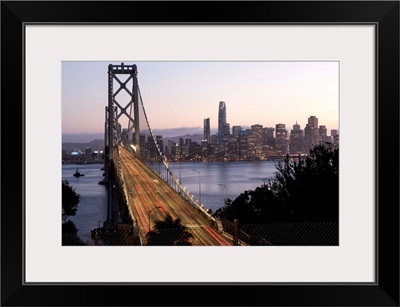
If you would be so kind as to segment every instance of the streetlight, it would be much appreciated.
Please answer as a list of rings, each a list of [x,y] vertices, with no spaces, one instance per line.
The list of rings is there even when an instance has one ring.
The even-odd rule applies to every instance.
[[[149,229],[149,233],[150,231],[150,213],[154,210],[158,208],[162,208],[160,206],[156,206],[158,207],[155,207],[150,210],[149,210],[148,215]]]
[[[198,173],[199,175],[199,200],[201,206],[201,175],[199,171],[192,169],[192,171],[194,171]]]
[[[179,167],[179,184],[181,184],[181,163],[179,159],[178,163]]]
[[[239,234],[239,221],[236,217],[236,207],[235,202],[233,202],[234,206],[233,208],[234,210],[234,232],[233,241],[233,245],[237,246],[239,241],[238,242]],[[226,203],[226,185],[221,184],[217,184],[224,187],[224,206]]]
[[[226,185],[221,184],[217,184],[224,187],[224,206],[226,203]]]

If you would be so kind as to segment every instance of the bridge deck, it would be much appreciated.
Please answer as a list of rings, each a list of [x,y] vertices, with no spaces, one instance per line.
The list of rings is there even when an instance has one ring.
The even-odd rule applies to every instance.
[[[195,208],[184,199],[164,181],[155,174],[145,165],[124,148],[119,146],[122,169],[128,199],[128,204],[141,234],[143,238],[150,228],[154,226],[154,220],[164,220],[168,212],[174,220],[179,218],[182,224],[193,234],[192,245],[199,246],[225,246],[232,245],[231,241],[211,227],[210,222]]]

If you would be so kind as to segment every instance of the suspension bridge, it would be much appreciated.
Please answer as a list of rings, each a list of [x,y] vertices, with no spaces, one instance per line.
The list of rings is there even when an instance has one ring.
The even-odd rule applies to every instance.
[[[116,220],[127,218],[131,220],[140,237],[141,245],[147,245],[147,235],[153,228],[156,221],[163,220],[169,215],[174,219],[179,219],[181,223],[192,235],[190,243],[195,246],[218,246],[239,245],[238,235],[225,233],[221,221],[213,217],[195,197],[181,183],[179,179],[168,166],[168,162],[164,155],[159,140],[153,133],[145,109],[139,86],[137,66],[122,64],[118,65],[108,65],[108,104],[105,108],[105,178],[104,182],[108,187],[108,216],[105,225],[112,226]],[[122,212],[115,210],[115,203],[123,204],[126,210]]]

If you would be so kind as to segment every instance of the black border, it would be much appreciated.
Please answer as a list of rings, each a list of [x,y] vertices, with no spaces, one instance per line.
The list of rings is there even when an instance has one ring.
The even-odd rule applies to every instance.
[[[399,306],[399,1],[199,1],[142,1],[28,1],[1,1],[1,8],[1,234],[1,306],[237,306]],[[315,285],[271,284],[234,284],[230,285],[212,284],[200,284],[100,285],[23,285],[23,249],[24,161],[24,130],[23,29],[25,23],[78,23],[154,23],[175,24],[202,23],[225,24],[250,23],[327,23],[342,24],[367,23],[377,25],[377,62],[376,151],[377,165],[376,169],[377,233],[377,255],[378,279],[376,284],[319,284]],[[365,133],[363,127],[359,127],[361,133]]]

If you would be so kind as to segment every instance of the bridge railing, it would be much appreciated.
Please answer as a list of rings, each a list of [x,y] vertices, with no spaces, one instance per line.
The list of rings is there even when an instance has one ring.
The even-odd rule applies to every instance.
[[[162,165],[163,165],[162,170],[158,170],[153,167],[145,162],[144,165],[161,179],[165,182],[173,189],[184,199],[191,205],[202,213],[204,217],[210,221],[214,226],[216,223],[216,219],[203,207],[205,206],[198,201],[195,197],[180,181],[177,175],[169,168],[168,163],[164,156],[160,153]]]
[[[191,205],[201,213],[213,226],[217,227],[217,222],[216,218],[211,215],[204,207],[184,185],[182,185],[178,178],[173,171],[169,168],[168,163],[166,159],[162,158],[163,169],[168,174],[163,176],[163,172],[158,172],[145,163],[143,163],[147,168],[155,174],[162,180],[165,182],[181,196],[184,199]],[[129,192],[124,188],[126,187],[124,178],[122,170],[117,174],[121,179],[122,184],[122,188],[124,192],[124,196],[127,201]],[[135,155],[134,149],[132,148],[131,144],[126,143],[122,145],[130,152]],[[133,212],[131,212],[131,209],[128,205],[128,209],[131,216],[134,217]]]
[[[186,187],[182,185],[178,178],[168,166],[168,162],[164,161],[164,164],[166,168],[170,175],[171,180],[175,184],[171,185],[169,182],[168,184],[173,188],[185,199],[194,207],[200,211],[204,216],[214,224],[215,222],[216,224],[216,219],[209,213],[197,199],[195,199],[194,195],[190,193],[190,191],[186,189]]]
[[[162,162],[163,170],[159,174],[146,163],[144,163],[149,169],[167,183],[172,188],[177,192],[190,204],[201,212],[205,218],[215,225],[216,220],[203,206],[190,192],[187,188],[182,185],[178,178],[168,166],[168,162],[162,151],[152,130],[146,112],[137,76],[136,75],[139,109],[139,118],[141,118],[140,135],[143,132],[145,140],[149,136],[155,149],[156,159]],[[126,149],[129,149],[130,152],[135,155],[140,154],[139,158],[142,162],[146,161],[146,149],[142,147],[144,144],[133,144],[129,141],[124,144]],[[118,173],[122,179],[122,174],[120,165],[119,154],[118,156]],[[140,146],[140,150],[135,149],[136,146]],[[132,124],[130,121],[128,127]]]

